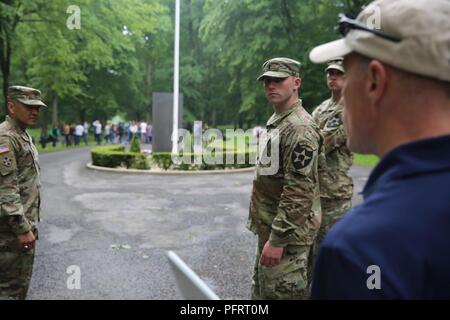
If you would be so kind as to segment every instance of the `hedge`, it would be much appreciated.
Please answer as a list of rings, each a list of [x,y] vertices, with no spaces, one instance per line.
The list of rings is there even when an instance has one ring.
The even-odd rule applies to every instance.
[[[125,146],[104,146],[102,147],[96,147],[91,150],[91,156],[93,165],[113,168],[121,166],[125,166],[127,168],[133,168],[148,169],[149,167],[143,154],[134,152],[125,152]]]
[[[174,163],[173,160],[172,153],[152,153],[152,161],[160,168],[166,170],[170,169],[177,170],[210,170],[230,168],[242,168],[254,166],[256,153],[246,152],[239,153],[230,151],[228,152],[220,152],[217,156],[221,161],[223,163],[205,163],[206,158],[199,154],[189,153],[179,154],[178,156],[181,161],[180,163]],[[210,155],[215,161],[215,152]],[[242,160],[242,158],[245,160],[238,164],[238,160]],[[227,156],[231,159],[227,163]]]
[[[243,152],[239,153],[232,151],[225,152],[217,150],[216,153],[211,153],[212,160],[216,160],[215,154],[220,159],[222,163],[205,163],[207,159],[200,154],[186,153],[178,155],[180,163],[174,163],[172,153],[153,153],[151,156],[151,161],[160,168],[164,170],[172,169],[175,170],[210,170],[230,168],[242,168],[254,166],[256,156],[254,152]],[[125,146],[104,146],[100,147],[96,147],[91,150],[92,163],[97,166],[110,167],[112,168],[122,166],[128,168],[145,169],[149,169],[149,165],[147,161],[147,157],[142,153],[130,152],[125,152]],[[230,158],[227,164],[227,157]]]

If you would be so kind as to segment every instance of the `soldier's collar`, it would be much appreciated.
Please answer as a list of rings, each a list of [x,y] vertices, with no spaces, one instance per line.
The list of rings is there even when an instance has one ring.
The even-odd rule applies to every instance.
[[[267,127],[277,127],[281,122],[284,119],[288,116],[295,110],[300,107],[302,107],[302,101],[300,98],[296,103],[291,106],[285,111],[282,113],[278,114],[274,113],[268,121],[267,123]]]
[[[329,103],[328,107],[331,108],[338,109],[342,109],[343,107],[343,101],[342,99],[336,102],[331,98],[329,99]]]
[[[24,140],[29,141],[30,138],[27,132],[17,124],[17,122],[8,115],[6,116],[6,120],[18,133],[19,131],[20,135]]]
[[[6,121],[13,127],[18,131],[22,133],[23,132],[25,132],[25,130],[20,127],[15,120],[10,117],[8,114],[6,117]]]

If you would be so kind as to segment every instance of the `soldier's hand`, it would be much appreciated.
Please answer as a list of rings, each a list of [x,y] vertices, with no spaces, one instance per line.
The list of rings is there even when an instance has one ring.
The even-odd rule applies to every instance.
[[[35,241],[35,237],[32,231],[31,230],[27,232],[18,236],[18,240],[19,246],[26,250],[30,250],[34,247]]]
[[[275,247],[270,244],[268,240],[263,249],[261,254],[260,263],[262,266],[271,267],[278,265],[280,262],[283,254],[284,248],[282,247]]]

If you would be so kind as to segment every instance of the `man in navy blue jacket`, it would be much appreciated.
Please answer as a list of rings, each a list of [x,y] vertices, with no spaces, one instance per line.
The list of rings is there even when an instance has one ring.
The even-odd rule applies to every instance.
[[[377,154],[382,159],[372,173],[363,192],[364,202],[351,211],[331,230],[320,247],[313,274],[312,299],[450,299],[450,0],[381,0],[374,2],[363,10],[355,21],[341,14],[339,29],[345,38],[317,47],[309,55],[314,63],[322,63],[343,55],[346,74],[343,94],[345,102],[344,121],[348,136],[348,144],[352,151],[364,154]]]

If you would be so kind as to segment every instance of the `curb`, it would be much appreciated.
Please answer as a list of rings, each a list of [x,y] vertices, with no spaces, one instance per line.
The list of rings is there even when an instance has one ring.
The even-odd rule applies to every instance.
[[[140,174],[159,175],[193,175],[216,174],[228,174],[237,173],[254,172],[255,167],[244,168],[238,169],[214,170],[200,170],[196,171],[176,170],[159,171],[149,170],[132,169],[116,168],[111,168],[96,166],[89,162],[85,165],[87,169],[107,172],[120,173]]]

